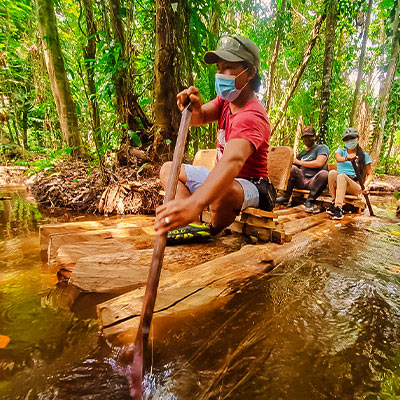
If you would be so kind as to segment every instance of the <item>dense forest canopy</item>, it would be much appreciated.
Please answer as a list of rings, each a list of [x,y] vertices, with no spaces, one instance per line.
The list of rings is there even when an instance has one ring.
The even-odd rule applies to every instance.
[[[272,144],[299,146],[298,133],[302,125],[313,125],[332,151],[338,147],[344,127],[354,126],[359,129],[362,146],[371,152],[378,172],[400,173],[400,128],[399,3],[394,0],[275,0],[195,0],[143,0],[139,1],[109,0],[0,0],[0,111],[1,133],[0,141],[2,162],[25,163],[41,154],[53,159],[66,154],[86,158],[96,165],[123,146],[136,146],[154,158],[168,158],[173,148],[180,117],[175,100],[176,93],[183,88],[194,84],[199,88],[205,102],[215,97],[214,84],[215,66],[206,65],[203,59],[204,52],[216,46],[219,37],[224,34],[245,35],[260,47],[262,84],[259,94],[269,114],[273,131]],[[187,154],[214,145],[216,126],[191,128]]]

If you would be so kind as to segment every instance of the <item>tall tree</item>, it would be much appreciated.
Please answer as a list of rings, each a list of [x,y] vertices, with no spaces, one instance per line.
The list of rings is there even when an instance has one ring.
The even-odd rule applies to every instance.
[[[44,50],[46,64],[53,94],[65,143],[70,147],[77,148],[72,152],[76,156],[83,156],[84,154],[78,123],[76,108],[72,98],[71,90],[65,68],[56,24],[56,20],[53,0],[36,0],[38,19],[42,45]]]
[[[391,49],[391,54],[386,77],[383,83],[379,96],[378,111],[376,121],[374,125],[373,138],[371,149],[372,167],[375,168],[379,160],[379,157],[381,152],[385,126],[386,122],[386,117],[389,100],[390,91],[398,62],[400,50],[400,37],[399,22],[400,2],[397,2],[393,24],[392,42]]]
[[[323,144],[326,139],[328,131],[329,107],[332,77],[332,72],[334,57],[334,50],[336,39],[336,32],[338,8],[338,4],[337,0],[327,0],[327,16],[325,34],[325,50],[321,91],[321,101],[319,121],[319,139]]]
[[[85,12],[86,30],[87,43],[83,50],[84,52],[84,60],[87,78],[88,96],[88,101],[94,142],[97,148],[102,147],[102,141],[100,127],[100,119],[94,74],[95,76],[94,61],[96,57],[96,41],[97,27],[93,12],[92,0],[82,0]]]
[[[154,106],[154,142],[153,147],[155,154],[161,154],[169,151],[170,147],[168,143],[175,143],[180,117],[180,113],[176,104],[176,93],[188,84],[192,83],[191,72],[191,62],[186,60],[190,60],[189,43],[186,41],[189,36],[189,20],[187,0],[178,0],[172,3],[168,0],[156,0],[155,42],[156,40],[155,57]]]
[[[268,110],[269,111],[272,99],[272,94],[274,81],[276,73],[278,56],[279,54],[281,40],[283,29],[285,12],[287,0],[282,0],[282,3],[278,13],[277,14],[275,28],[277,28],[277,34],[270,66],[268,81],[267,88],[266,100],[266,104],[265,109],[268,114]]]
[[[147,142],[148,137],[140,125],[140,121],[144,128],[150,128],[151,124],[138,102],[138,97],[134,90],[132,78],[134,73],[133,68],[134,62],[128,58],[128,50],[125,39],[121,8],[119,0],[109,0],[110,10],[110,18],[113,32],[113,36],[115,41],[119,47],[117,66],[114,76],[113,76],[117,99],[117,110],[122,124],[126,124],[128,130],[136,132],[141,132],[139,136],[141,136],[142,142]]]
[[[318,37],[320,32],[321,26],[326,17],[326,13],[322,15],[318,15],[315,21],[311,34],[309,41],[304,51],[302,58],[298,67],[294,74],[292,76],[289,83],[289,90],[282,103],[279,109],[278,114],[271,132],[271,134],[274,133],[281,121],[283,116],[286,111],[288,104],[293,95],[296,90],[302,76],[307,66]]]
[[[373,0],[369,0],[368,6],[363,33],[361,51],[359,60],[358,67],[357,77],[352,106],[349,126],[353,127],[355,123],[356,117],[357,108],[359,103],[360,95],[360,90],[363,73],[363,67],[365,56],[366,47],[371,14]]]

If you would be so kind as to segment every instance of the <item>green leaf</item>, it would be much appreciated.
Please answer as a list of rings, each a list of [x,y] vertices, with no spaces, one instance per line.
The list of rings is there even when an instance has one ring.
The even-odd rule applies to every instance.
[[[400,200],[400,192],[394,192],[394,197],[397,199],[395,200]]]
[[[128,129],[128,134],[129,136],[133,141],[137,147],[141,147],[142,145],[141,139],[140,138],[135,131],[129,130]]]
[[[147,165],[147,163],[145,163],[141,165],[137,172],[139,174]]]

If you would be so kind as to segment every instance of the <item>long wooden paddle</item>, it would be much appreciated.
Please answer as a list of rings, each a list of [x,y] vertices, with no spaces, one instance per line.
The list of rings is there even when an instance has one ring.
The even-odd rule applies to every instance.
[[[130,371],[130,391],[131,397],[135,400],[142,400],[143,353],[147,346],[148,337],[155,303],[166,243],[167,234],[156,236],[155,244],[144,297],[141,316],[137,333],[133,355],[133,360]],[[190,101],[188,98],[183,111],[174,152],[169,178],[166,189],[166,193],[164,201],[165,203],[175,198],[178,179],[182,162],[188,130],[192,113]]]
[[[351,162],[352,164],[357,177],[358,182],[360,185],[363,192],[365,189],[360,172],[355,160],[351,160]],[[363,193],[364,196],[369,210],[370,216],[375,216],[370,202],[369,197],[367,193]]]

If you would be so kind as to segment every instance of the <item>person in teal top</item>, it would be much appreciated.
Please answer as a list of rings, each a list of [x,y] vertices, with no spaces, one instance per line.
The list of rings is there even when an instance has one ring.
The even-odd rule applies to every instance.
[[[343,134],[343,139],[345,148],[338,148],[335,153],[335,157],[337,162],[337,170],[330,170],[328,177],[328,181],[329,191],[333,201],[327,212],[332,218],[339,220],[343,218],[343,212],[342,208],[344,199],[346,193],[357,195],[361,194],[362,190],[353,167],[351,161],[355,160],[365,187],[365,192],[368,193],[368,186],[372,180],[373,175],[371,165],[372,161],[368,153],[363,151],[358,142],[358,131],[354,128],[346,128]]]

